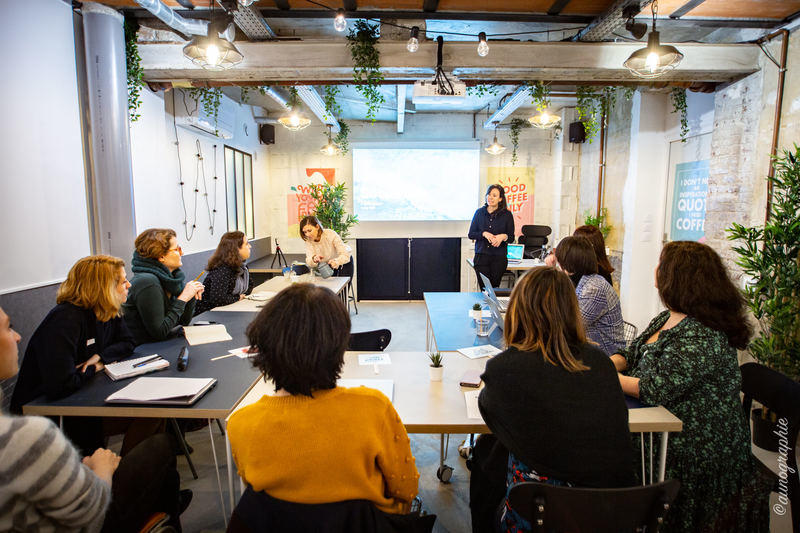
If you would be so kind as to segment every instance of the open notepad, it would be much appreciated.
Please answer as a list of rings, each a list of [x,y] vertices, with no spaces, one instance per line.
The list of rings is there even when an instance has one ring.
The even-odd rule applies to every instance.
[[[213,325],[191,326],[185,326],[183,329],[185,337],[189,345],[193,346],[203,344],[231,340],[233,339],[228,333],[224,324],[211,324]]]
[[[143,357],[131,359],[105,365],[104,369],[109,378],[115,381],[163,369],[169,367],[169,362],[156,354]],[[136,366],[144,361],[149,361],[141,366]]]
[[[150,377],[148,378],[139,378],[122,389],[108,396],[105,401],[109,403],[128,403],[151,404],[182,405],[192,405],[210,389],[216,384],[217,380],[213,378],[186,378]]]

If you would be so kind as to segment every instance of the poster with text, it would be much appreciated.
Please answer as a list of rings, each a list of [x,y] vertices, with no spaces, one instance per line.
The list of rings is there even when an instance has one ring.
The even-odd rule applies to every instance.
[[[534,167],[489,167],[487,174],[488,184],[498,183],[504,187],[508,208],[514,214],[515,234],[518,238],[522,233],[522,225],[534,224]],[[485,202],[485,198],[482,191],[481,199]]]
[[[306,178],[305,182],[301,184],[292,185],[287,196],[288,230],[288,237],[292,238],[295,237],[299,238],[299,223],[300,219],[315,212],[316,202],[311,198],[309,183],[321,183],[326,182],[331,185],[335,184],[335,168],[306,168],[304,173]]]
[[[669,237],[671,241],[685,240],[694,241],[699,241],[705,237],[704,226],[706,210],[706,201],[708,189],[709,165],[709,160],[678,163],[675,167],[674,187],[672,199],[671,222]]]

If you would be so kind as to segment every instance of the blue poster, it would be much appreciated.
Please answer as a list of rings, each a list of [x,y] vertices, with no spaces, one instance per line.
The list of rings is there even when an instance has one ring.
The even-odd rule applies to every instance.
[[[677,164],[676,167],[669,237],[671,241],[685,240],[692,241],[698,241],[704,237],[704,226],[706,210],[706,200],[708,188],[709,160],[704,160]]]

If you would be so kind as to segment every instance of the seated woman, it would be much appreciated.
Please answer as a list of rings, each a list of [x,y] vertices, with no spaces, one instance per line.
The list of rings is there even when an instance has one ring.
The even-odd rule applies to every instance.
[[[202,283],[195,281],[185,282],[185,274],[180,270],[182,251],[177,242],[176,233],[170,229],[147,229],[136,238],[132,264],[133,277],[129,296],[123,307],[123,315],[137,345],[166,339],[177,325],[189,325],[193,315],[196,301],[201,298],[204,288]]]
[[[628,369],[628,376],[619,375],[623,391],[649,404],[661,404],[683,421],[683,431],[670,435],[665,477],[681,480],[681,488],[664,525],[664,531],[769,532],[769,481],[765,485],[758,474],[751,452],[749,425],[743,413],[739,394],[741,382],[736,349],[746,348],[752,331],[747,319],[743,297],[731,281],[718,254],[708,246],[697,242],[676,241],[664,245],[656,272],[656,283],[660,298],[667,309],[652,320],[648,327],[628,348],[611,357],[619,370]]]
[[[509,451],[507,478],[508,491],[519,482],[539,481],[551,484],[601,488],[633,486],[635,482],[628,424],[628,410],[612,364],[607,356],[586,340],[573,287],[565,274],[549,266],[530,270],[513,289],[505,319],[504,339],[508,349],[488,361],[482,379],[486,385],[479,397],[479,409],[489,429]],[[531,525],[511,509],[506,498],[502,520],[502,531],[531,531]]]
[[[252,363],[275,385],[275,393],[237,411],[229,418],[228,433],[239,475],[254,489],[286,502],[315,504],[361,499],[373,502],[378,509],[387,513],[406,513],[418,490],[418,474],[406,431],[390,400],[377,390],[362,387],[345,389],[337,385],[349,339],[350,318],[341,300],[328,289],[308,284],[294,284],[271,299],[248,327],[247,333],[251,347],[258,349]]]
[[[321,264],[328,264],[334,271],[345,264],[350,262],[352,250],[348,247],[334,230],[324,228],[315,216],[306,216],[301,220],[299,225],[301,238],[306,242],[306,263],[309,268],[319,268]]]
[[[244,262],[250,257],[251,247],[244,233],[240,231],[234,231],[223,234],[216,250],[209,260],[206,268],[207,274],[203,282],[204,288],[203,299],[196,304],[194,314],[196,315],[215,307],[228,305],[240,300],[252,291],[253,283],[248,269]]]
[[[602,233],[598,227],[591,225],[584,225],[575,229],[572,236],[582,236],[587,238],[591,243],[597,257],[598,269],[598,274],[604,278],[609,284],[613,286],[612,274],[615,270],[611,265],[606,252],[606,248],[604,238]]]
[[[100,448],[82,460],[71,444],[48,418],[29,416],[20,417],[0,415],[0,505],[4,510],[0,515],[0,531],[90,531],[137,532],[155,512],[166,512],[170,517],[169,523],[180,532],[179,516],[191,500],[191,490],[179,494],[179,477],[168,437],[162,434],[150,437],[138,445],[123,459],[109,450]],[[0,307],[0,380],[9,379],[17,373],[19,335],[12,329],[9,318]]]
[[[120,314],[121,305],[126,300],[130,284],[126,278],[123,260],[111,256],[98,255],[82,258],[72,267],[57,293],[57,304],[48,314],[36,330],[29,342],[11,401],[11,411],[20,415],[24,404],[40,396],[55,399],[66,397],[78,390],[108,363],[128,357],[133,353],[134,340]],[[124,455],[144,438],[157,432],[163,425],[162,419],[103,419],[91,417],[64,417],[64,431],[86,455],[103,446],[104,435],[127,432],[122,450]]]
[[[560,268],[569,275],[574,284],[580,310],[587,337],[594,342],[608,355],[615,353],[625,345],[623,323],[619,297],[613,288],[598,273],[598,265],[594,249],[587,238],[573,236],[562,239],[555,250],[555,257]]]

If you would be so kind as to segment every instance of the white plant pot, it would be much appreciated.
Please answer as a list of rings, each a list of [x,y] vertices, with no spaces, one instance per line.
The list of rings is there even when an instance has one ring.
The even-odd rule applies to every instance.
[[[476,320],[482,317],[482,310],[471,310],[470,313],[472,319]]]
[[[430,381],[442,381],[444,368],[441,366],[437,367],[429,366]]]

